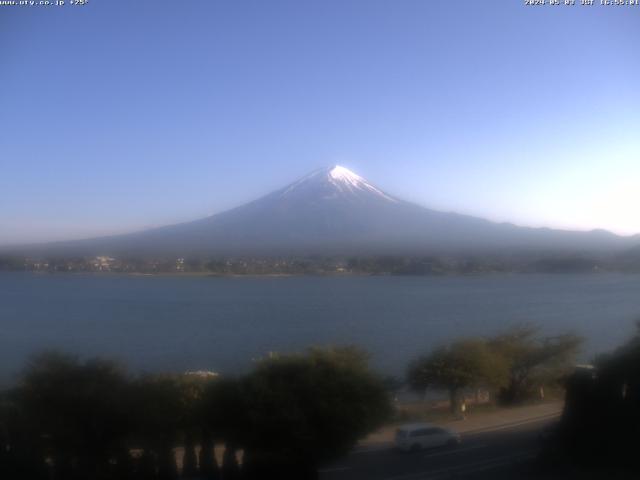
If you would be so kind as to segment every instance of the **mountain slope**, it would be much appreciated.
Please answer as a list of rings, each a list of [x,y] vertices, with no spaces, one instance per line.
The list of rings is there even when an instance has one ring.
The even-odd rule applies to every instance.
[[[470,216],[434,211],[393,197],[344,167],[336,166],[313,172],[286,187],[240,207],[196,221],[125,235],[55,244],[47,247],[61,253],[72,252],[79,255],[107,254],[114,255],[275,255],[298,254],[406,254],[526,251],[609,251],[628,247],[638,242],[633,238],[620,237],[604,231],[578,232],[518,227],[510,224],[499,224]]]

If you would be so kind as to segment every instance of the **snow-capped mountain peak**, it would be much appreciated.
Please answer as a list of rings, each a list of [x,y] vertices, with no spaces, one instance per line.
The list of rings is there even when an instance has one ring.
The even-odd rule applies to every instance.
[[[366,183],[364,179],[350,170],[340,165],[337,165],[329,170],[328,175],[333,179],[337,181],[347,182],[355,186],[359,184]]]
[[[311,189],[316,190],[321,188],[324,192],[322,198],[333,198],[340,195],[356,196],[364,194],[373,195],[378,198],[394,202],[398,201],[382,191],[360,176],[345,167],[338,165],[318,170],[317,170],[295,182],[281,191],[281,196],[289,196],[295,192],[300,193],[306,190]]]
[[[337,165],[330,169],[328,173],[329,181],[341,188],[345,187],[351,189],[359,190],[373,193],[386,199],[392,201],[397,201],[386,194],[379,189],[368,182],[363,178],[343,166]]]

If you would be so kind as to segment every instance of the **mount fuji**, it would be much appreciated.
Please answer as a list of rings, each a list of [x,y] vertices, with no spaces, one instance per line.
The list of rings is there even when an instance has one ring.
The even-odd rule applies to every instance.
[[[196,221],[158,228],[130,234],[46,245],[48,252],[83,255],[105,254],[114,255],[217,255],[431,254],[530,252],[600,252],[624,249],[640,242],[635,237],[621,237],[602,230],[584,232],[522,227],[505,223],[496,223],[475,217],[433,210],[408,202],[389,194],[341,165],[315,171],[283,188],[242,206]]]

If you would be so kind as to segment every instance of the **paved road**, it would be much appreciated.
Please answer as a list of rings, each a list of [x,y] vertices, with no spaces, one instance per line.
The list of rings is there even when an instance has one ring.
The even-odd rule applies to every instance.
[[[355,453],[342,461],[321,470],[320,479],[325,480],[440,480],[455,478],[466,479],[489,479],[537,478],[533,473],[533,462],[540,446],[538,435],[543,428],[558,419],[547,417],[543,419],[497,427],[489,431],[462,433],[462,444],[457,447],[410,453],[396,452],[388,446]]]
[[[442,424],[438,422],[441,426],[455,430],[461,433],[499,428],[506,424],[516,424],[547,417],[560,415],[565,403],[557,401],[507,408],[500,408],[493,411],[487,411],[469,415],[465,421],[451,421]],[[385,444],[390,444],[394,439],[397,425],[388,425],[373,433],[361,441],[357,449],[361,450]]]

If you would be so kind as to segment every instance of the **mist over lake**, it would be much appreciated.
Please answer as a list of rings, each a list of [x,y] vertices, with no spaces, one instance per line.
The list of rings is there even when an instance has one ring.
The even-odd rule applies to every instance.
[[[225,374],[241,373],[251,367],[252,361],[273,351],[291,351],[322,344],[356,344],[371,352],[374,367],[386,374],[402,375],[408,361],[416,354],[455,337],[492,334],[512,325],[531,323],[539,326],[545,335],[571,331],[587,337],[582,358],[587,361],[597,352],[609,350],[624,341],[634,331],[636,319],[640,318],[640,276],[619,274],[498,275],[434,277],[364,276],[324,277],[204,277],[0,273],[0,383],[12,382],[29,355],[37,350],[55,348],[85,356],[104,356],[120,360],[136,371],[177,371],[209,369]]]

